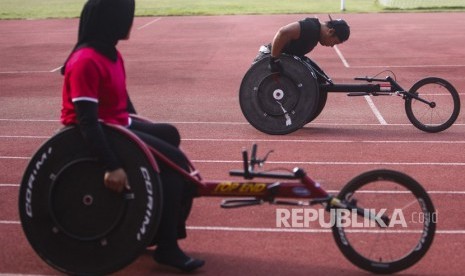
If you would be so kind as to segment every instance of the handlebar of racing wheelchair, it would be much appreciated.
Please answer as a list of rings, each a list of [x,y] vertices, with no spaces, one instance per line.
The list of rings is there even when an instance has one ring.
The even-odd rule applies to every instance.
[[[258,177],[266,178],[287,179],[300,179],[305,176],[305,172],[299,168],[295,168],[292,173],[263,172],[255,172],[254,169],[255,165],[262,166],[265,162],[268,156],[272,151],[268,152],[264,158],[260,160],[256,158],[257,146],[255,143],[252,148],[251,157],[249,162],[248,154],[247,150],[243,149],[242,153],[243,163],[243,170],[230,170],[230,176],[239,176],[249,180]]]

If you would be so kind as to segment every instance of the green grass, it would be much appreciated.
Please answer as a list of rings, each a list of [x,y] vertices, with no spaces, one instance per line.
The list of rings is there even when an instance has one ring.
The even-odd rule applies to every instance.
[[[136,12],[140,15],[150,15],[154,14],[161,15],[201,15],[246,14],[307,13],[324,13],[329,12],[333,13],[340,12],[340,0],[251,0],[159,0],[155,1],[149,0],[139,0],[137,3],[138,7]],[[348,0],[346,5],[347,11],[354,12],[376,12],[381,10],[374,0]]]
[[[0,0],[0,19],[9,19],[44,18],[55,18],[78,17],[83,6],[84,0]]]
[[[161,16],[184,15],[221,15],[244,14],[280,14],[291,13],[295,14],[336,13],[340,13],[340,0],[136,0],[136,16]],[[0,19],[26,19],[49,18],[63,18],[78,17],[85,0],[0,0]],[[378,4],[376,0],[346,0],[346,13],[385,12],[393,11],[391,9],[385,9]],[[424,11],[447,10],[443,8],[410,10],[408,11]],[[451,10],[465,10],[462,6]]]

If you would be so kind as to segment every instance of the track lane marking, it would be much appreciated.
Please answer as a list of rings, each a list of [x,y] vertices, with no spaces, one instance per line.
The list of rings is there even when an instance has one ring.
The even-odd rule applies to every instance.
[[[435,65],[371,65],[365,65],[351,66],[351,68],[363,69],[376,68],[428,68],[435,67],[439,68],[448,67],[465,67],[465,64],[446,64],[440,65],[442,64],[439,64]]]
[[[370,96],[364,96],[365,100],[367,101],[368,105],[377,119],[380,124],[383,125],[389,125],[383,117],[381,113],[372,100]]]
[[[16,71],[4,71],[0,72],[0,74],[22,74],[41,73],[54,73],[60,71],[63,66],[64,65],[60,65],[60,66],[47,71],[48,70],[33,70],[29,71],[25,70],[25,71],[20,70]],[[140,30],[149,26],[156,22],[160,21],[163,18],[159,17],[137,28],[137,30]]]
[[[312,229],[290,228],[272,228],[250,227],[236,227],[214,226],[187,226],[187,230],[210,231],[237,232],[256,232],[260,233],[264,232],[285,233],[316,233],[314,234],[323,233],[330,233],[333,231],[330,229]],[[459,230],[436,230],[436,234],[457,234],[461,235],[465,234],[465,230]],[[0,220],[0,224],[11,225],[21,225],[20,221],[16,221]],[[397,233],[412,233],[412,231],[417,231],[421,234],[421,230],[393,230],[388,232]],[[376,230],[371,230],[355,229],[348,232],[371,233],[376,233]],[[387,232],[383,229],[383,233]]]
[[[362,69],[379,68],[383,69],[390,68],[449,68],[456,68],[465,67],[465,64],[448,64],[426,65],[418,65],[414,64],[410,65],[357,65],[353,66],[348,64],[347,60],[342,56],[340,56],[341,61],[346,68]],[[60,70],[62,66],[49,70],[27,70],[5,71],[0,71],[0,74],[23,74],[46,73],[52,73],[56,72]],[[337,49],[336,53],[340,52],[339,48],[334,48]],[[152,22],[149,24],[156,23]],[[144,26],[138,27],[140,28]]]
[[[193,125],[197,124],[202,125],[204,124],[209,125],[237,125],[250,126],[249,122],[227,121],[172,121],[166,120],[163,122],[174,124],[189,124]],[[311,125],[328,126],[379,126],[379,123],[373,124],[375,123],[343,123],[321,122],[311,122]],[[9,118],[0,118],[0,121],[9,122],[48,122],[59,123],[60,121],[56,119],[31,119]],[[412,124],[406,123],[391,123],[387,126],[412,126]],[[465,126],[465,123],[454,123],[453,126]],[[333,120],[336,121],[341,121],[339,120]]]
[[[29,119],[11,118],[0,118],[0,121],[13,122],[60,122],[60,120],[56,119]]]
[[[157,18],[156,18],[153,20],[137,28],[137,30],[141,30],[141,29],[145,28],[150,25],[161,20],[163,18],[159,17]]]
[[[380,124],[383,125],[387,125],[387,123],[385,119],[383,117],[381,113],[372,100],[370,96],[364,96],[365,100],[367,101],[368,105],[377,119]],[[346,59],[345,58],[342,53],[337,46],[338,45],[334,45],[333,48],[341,60],[343,64],[346,68],[350,68],[350,66]]]
[[[350,162],[316,161],[267,161],[267,164],[274,164],[297,165],[334,165],[338,166],[343,165],[364,165],[362,166],[371,165],[377,165],[400,166],[465,166],[465,162]],[[192,160],[193,163],[243,163],[243,160]]]
[[[341,60],[343,64],[346,68],[349,68],[350,66],[349,64],[345,58],[342,53],[337,46],[338,45],[334,45],[333,48]]]
[[[334,161],[267,161],[267,164],[274,164],[297,165],[355,165],[374,165],[407,166],[465,166],[465,162],[383,162],[379,161],[369,162],[356,162]],[[201,160],[203,159],[196,160],[194,159],[190,162],[197,163],[219,163],[217,164],[226,163],[243,163],[243,160]],[[0,160],[4,159],[5,160],[11,159],[15,160],[30,160],[32,157],[20,156],[0,156]]]
[[[317,139],[313,140],[295,139],[264,139],[224,138],[182,138],[182,141],[197,142],[262,142],[285,143],[309,143],[313,144],[320,143],[364,143],[371,144],[369,143],[378,144],[443,144],[465,144],[465,140],[454,141],[428,140],[330,140],[332,139],[325,140]],[[0,139],[41,139],[41,140],[50,138],[50,136],[30,135],[0,135]]]
[[[51,71],[38,70],[36,71],[24,71],[18,70],[16,71],[4,71],[0,72],[0,74],[25,74],[42,73],[51,73]]]
[[[19,187],[20,185],[20,184],[4,183],[0,183],[0,187],[4,188],[9,187]]]
[[[430,190],[432,191],[428,191],[427,190],[428,194],[447,195],[465,195],[465,191],[458,191],[434,190]],[[20,186],[20,184],[13,184],[9,183],[3,184],[0,183],[0,188],[19,188]],[[328,193],[336,194],[339,193],[339,190],[327,190]],[[379,193],[380,191],[366,191],[364,192],[373,193]],[[406,193],[404,192],[390,192],[392,193]],[[382,192],[381,193],[385,192],[389,192],[390,191],[381,191]]]
[[[191,230],[210,231],[215,231],[238,232],[266,232],[289,233],[331,233],[333,229],[312,229],[290,228],[270,228],[248,227],[234,227],[212,226],[187,226],[187,229]],[[436,234],[459,234],[461,235],[465,234],[465,230],[436,230]],[[386,232],[393,233],[410,233],[415,232],[422,233],[422,230],[379,230],[386,234]],[[379,231],[374,230],[352,229],[350,230],[346,230],[346,232],[371,233],[378,233]]]

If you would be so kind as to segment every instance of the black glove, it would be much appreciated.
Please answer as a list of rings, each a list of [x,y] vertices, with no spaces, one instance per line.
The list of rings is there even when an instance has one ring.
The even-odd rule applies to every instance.
[[[269,68],[272,73],[282,73],[283,69],[281,64],[281,60],[279,58],[275,57],[271,57],[270,59]]]

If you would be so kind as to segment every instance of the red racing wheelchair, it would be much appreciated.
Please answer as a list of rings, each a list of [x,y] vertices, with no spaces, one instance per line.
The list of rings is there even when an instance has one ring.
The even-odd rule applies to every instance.
[[[147,247],[156,233],[163,201],[157,163],[162,162],[174,168],[188,180],[196,184],[199,196],[227,198],[220,204],[224,208],[237,208],[266,203],[304,208],[318,208],[331,216],[330,227],[337,246],[348,260],[358,267],[374,273],[394,273],[408,268],[420,261],[432,244],[436,228],[436,211],[432,201],[423,187],[411,177],[401,172],[383,169],[366,172],[349,181],[337,194],[329,194],[300,167],[289,171],[262,170],[268,156],[257,158],[257,145],[253,146],[250,156],[246,150],[242,151],[243,167],[238,170],[231,170],[229,175],[238,177],[238,181],[204,181],[191,164],[191,172],[183,171],[155,149],[149,147],[127,129],[111,125],[103,125],[104,131],[117,156],[121,159],[132,187],[120,195],[103,187],[104,170],[87,149],[77,128],[66,127],[45,142],[32,157],[24,173],[19,192],[19,212],[23,230],[32,248],[49,265],[62,272],[75,275],[99,275],[111,273],[123,268],[135,260]]]

